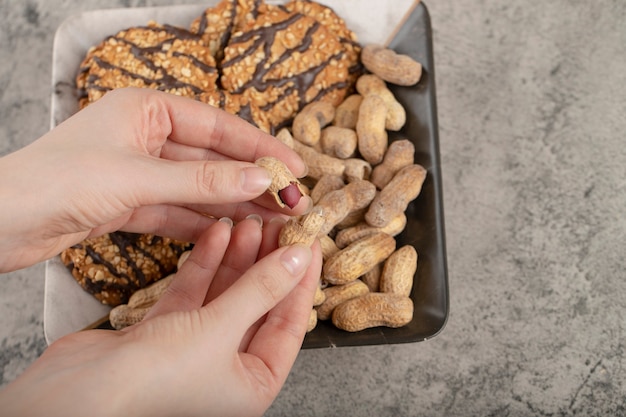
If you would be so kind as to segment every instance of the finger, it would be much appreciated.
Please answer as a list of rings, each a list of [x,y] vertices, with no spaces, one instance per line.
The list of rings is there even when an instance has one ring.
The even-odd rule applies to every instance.
[[[133,193],[129,199],[128,204],[132,207],[137,207],[145,205],[169,203],[178,204],[224,204],[237,203],[253,199],[265,192],[271,182],[270,176],[268,171],[251,163],[235,161],[198,161],[174,162],[151,157],[146,157],[140,159],[131,165],[126,165],[127,173],[120,178]]]
[[[247,361],[252,366],[260,360],[269,370],[265,377],[270,378],[280,386],[284,383],[301,347],[305,336],[312,307],[313,298],[319,278],[322,264],[321,250],[318,242],[313,247],[313,259],[304,277],[298,284],[275,308],[270,311],[250,340],[246,350],[249,355],[242,356],[242,361]]]
[[[303,277],[312,258],[311,249],[303,245],[294,245],[287,247],[281,248],[268,255],[252,266],[249,270],[227,290],[207,306],[210,310],[205,313],[212,316],[225,317],[233,317],[228,324],[233,338],[232,342],[238,347],[242,337],[250,326],[282,300],[297,284]]]
[[[222,259],[221,265],[205,297],[204,304],[206,304],[220,295],[236,281],[249,268],[253,265],[256,260],[260,243],[262,238],[261,225],[262,220],[252,217],[240,222],[233,228],[229,245]]]
[[[286,222],[286,219],[279,217],[275,217],[266,224],[263,228],[263,236],[258,255],[258,259],[261,259],[278,248],[278,240],[279,234]],[[239,349],[239,351],[246,351],[249,342],[255,334],[265,319],[264,315],[248,329],[241,342]]]
[[[261,259],[270,253],[278,248],[278,240],[280,232],[288,220],[283,217],[278,216],[273,218],[268,222],[267,222],[263,228],[263,235],[261,244],[259,250],[258,259]]]
[[[312,209],[313,205],[312,199],[308,196],[303,196],[295,207],[291,209],[288,207],[280,208],[272,196],[264,194],[252,201],[236,204],[226,205],[202,204],[188,205],[188,207],[199,212],[207,213],[215,217],[229,217],[236,221],[241,220],[252,214],[258,214],[263,218],[264,222],[267,222],[278,214],[282,214],[287,218],[290,216],[297,216],[308,213]]]
[[[228,246],[231,234],[231,223],[227,221],[218,221],[208,229],[198,240],[187,260],[181,266],[174,279],[160,299],[148,313],[146,318],[153,317],[174,311],[186,311],[198,308],[202,306],[205,296],[220,265],[224,254]]]
[[[168,139],[163,145],[160,155],[161,158],[179,161],[209,160],[213,161],[228,160],[233,160],[229,157],[210,149],[182,144]]]
[[[274,156],[284,161],[292,172],[299,176],[305,174],[305,165],[299,156],[291,149],[270,135],[263,132],[237,116],[231,115],[221,110],[197,101],[168,94],[159,94],[159,98],[164,101],[171,123],[170,139],[180,143],[200,148],[212,149],[233,159],[252,162],[263,156]]]
[[[145,206],[134,210],[131,216],[127,219],[125,223],[116,228],[127,232],[147,234],[154,234],[160,236],[166,236],[175,239],[187,242],[196,242],[202,233],[204,233],[209,226],[218,221],[218,218],[210,217],[187,208],[178,206],[166,205],[154,205],[150,206]]]

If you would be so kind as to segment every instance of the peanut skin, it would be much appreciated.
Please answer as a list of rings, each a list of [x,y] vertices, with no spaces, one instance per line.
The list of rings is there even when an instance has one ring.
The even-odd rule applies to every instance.
[[[416,164],[412,164],[400,170],[393,178],[380,192],[373,200],[365,216],[366,222],[372,226],[377,227],[383,227],[390,222],[393,218],[407,209],[409,203],[416,198],[419,194],[426,176],[426,170],[421,166]]]
[[[335,326],[343,330],[351,332],[355,332],[374,327],[383,326],[395,328],[404,326],[412,320],[414,308],[413,301],[408,297],[391,293],[368,293],[366,294],[346,301],[336,307],[333,312],[332,317],[332,321]]]
[[[394,252],[396,246],[396,242],[394,238],[387,234],[379,232],[365,237],[353,243],[331,256],[323,265],[323,279],[327,282],[334,285],[341,285],[355,280],[377,264],[383,261]]]
[[[410,86],[416,84],[421,77],[422,71],[422,65],[407,55],[398,54],[394,51],[383,46],[374,44],[370,44],[363,47],[361,54],[361,60],[366,69],[377,75],[384,80],[393,84],[404,86]]]
[[[414,279],[414,275],[417,269],[417,265],[418,255],[414,247],[410,245],[405,245],[394,252],[385,262],[380,279],[379,287],[381,292],[388,293],[393,293],[406,296],[410,295]]]

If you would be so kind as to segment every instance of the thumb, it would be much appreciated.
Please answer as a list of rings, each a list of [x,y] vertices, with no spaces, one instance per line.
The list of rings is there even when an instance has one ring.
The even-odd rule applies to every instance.
[[[138,193],[135,197],[137,205],[147,205],[167,203],[180,204],[224,204],[235,203],[252,200],[265,192],[271,183],[270,173],[265,169],[248,162],[232,161],[174,161],[155,158],[150,158],[143,164],[134,164],[135,168],[141,170],[141,174],[133,177],[140,182],[134,189]]]
[[[239,344],[242,335],[261,317],[271,310],[293,290],[306,274],[313,257],[311,248],[304,245],[297,244],[291,246],[280,248],[266,256],[251,267],[230,287],[205,308],[212,309],[214,314],[219,317],[229,317],[228,327],[235,330],[230,333],[236,338],[235,343]]]

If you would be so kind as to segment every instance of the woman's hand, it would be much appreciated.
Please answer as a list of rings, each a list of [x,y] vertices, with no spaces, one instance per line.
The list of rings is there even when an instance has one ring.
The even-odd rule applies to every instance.
[[[199,102],[147,89],[125,89],[114,91],[75,115],[32,144],[0,160],[0,272],[17,269],[54,256],[64,249],[86,238],[119,229],[139,233],[151,233],[195,242],[201,231],[224,215],[239,221],[252,213],[260,214],[265,220],[277,215],[277,211],[290,215],[303,213],[311,203],[309,198],[303,198],[293,210],[278,208],[271,197],[264,193],[271,181],[267,172],[252,163],[261,156],[273,156],[283,160],[296,176],[305,175],[305,167],[298,155],[278,141],[238,118]]]
[[[321,266],[321,253],[318,243],[311,248],[299,245],[277,249],[277,236],[284,223],[279,219],[261,228],[254,218],[239,222],[232,230],[228,222],[215,222],[198,240],[189,258],[182,266],[171,285],[143,322],[122,331],[91,330],[69,335],[52,344],[35,363],[13,383],[0,392],[0,408],[10,415],[89,416],[108,415],[159,416],[260,416],[275,398],[287,377],[303,341]]]

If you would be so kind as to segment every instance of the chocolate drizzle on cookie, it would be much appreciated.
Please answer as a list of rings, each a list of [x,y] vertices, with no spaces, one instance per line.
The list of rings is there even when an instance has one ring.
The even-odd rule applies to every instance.
[[[299,110],[312,100],[307,100],[306,95],[310,88],[315,85],[315,81],[318,75],[334,61],[340,60],[345,55],[343,51],[338,52],[319,64],[313,66],[309,69],[286,78],[269,78],[268,74],[278,66],[282,64],[295,53],[303,53],[311,48],[314,34],[320,29],[320,22],[314,22],[308,29],[298,45],[287,49],[277,58],[270,62],[272,46],[276,40],[278,32],[285,30],[305,17],[299,13],[293,13],[285,20],[269,25],[250,30],[232,38],[231,44],[242,44],[252,40],[251,44],[240,54],[222,63],[222,68],[226,68],[237,64],[254,54],[261,48],[263,52],[263,58],[257,64],[250,79],[232,91],[236,94],[241,94],[251,88],[264,93],[269,87],[280,88],[285,88],[279,99],[260,107],[261,111],[269,111],[275,106],[279,105],[282,100],[296,92],[298,98]],[[331,91],[348,87],[347,81],[341,81],[330,85],[325,88],[321,88],[313,100],[317,100]]]

